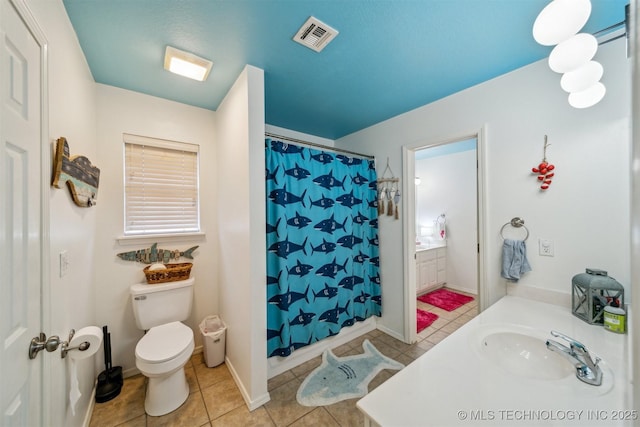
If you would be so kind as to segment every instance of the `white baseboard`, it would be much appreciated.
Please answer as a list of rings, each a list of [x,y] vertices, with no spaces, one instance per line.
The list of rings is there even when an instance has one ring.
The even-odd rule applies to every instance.
[[[444,286],[447,288],[473,294],[477,296],[478,292],[477,288],[475,289],[471,289],[462,287],[454,284],[448,283],[447,282]]]
[[[352,326],[348,327],[342,328],[338,334],[324,339],[311,345],[301,348],[295,351],[288,357],[283,357],[275,356],[267,359],[267,378],[272,378],[320,355],[327,349],[335,348],[371,331],[376,329],[376,321],[374,317],[371,317],[362,322],[358,322]]]
[[[86,411],[85,416],[83,420],[82,426],[85,427],[89,427],[92,416],[93,410],[95,406],[95,399],[97,384],[97,378],[94,382],[94,384],[91,395],[89,404]]]
[[[407,342],[402,334],[397,333],[397,332],[390,329],[381,324],[377,325],[377,329],[385,333],[386,334],[391,336],[403,342]]]
[[[265,394],[257,398],[252,400],[250,396],[239,377],[233,365],[230,361],[228,357],[225,357],[225,363],[235,382],[249,410],[252,411],[258,408],[266,403],[270,400],[270,396],[268,392]]]

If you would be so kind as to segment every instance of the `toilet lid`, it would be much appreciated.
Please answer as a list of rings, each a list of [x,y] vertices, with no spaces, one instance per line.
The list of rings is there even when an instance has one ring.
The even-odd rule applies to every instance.
[[[142,338],[136,346],[136,357],[148,363],[161,363],[174,358],[186,349],[193,340],[193,331],[187,326],[180,322],[173,322],[151,328]]]

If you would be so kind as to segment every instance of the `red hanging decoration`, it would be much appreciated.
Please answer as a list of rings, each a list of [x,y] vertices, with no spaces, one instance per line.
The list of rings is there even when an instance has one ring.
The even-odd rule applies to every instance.
[[[532,172],[537,175],[537,179],[541,185],[540,186],[541,190],[547,190],[549,187],[555,174],[555,166],[547,162],[546,155],[546,150],[549,145],[547,141],[547,135],[545,135],[544,140],[543,159],[541,163],[536,167],[532,167]]]

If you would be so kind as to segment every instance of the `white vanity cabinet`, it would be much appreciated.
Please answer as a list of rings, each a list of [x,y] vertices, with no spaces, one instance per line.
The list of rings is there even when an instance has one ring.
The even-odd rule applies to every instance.
[[[416,249],[416,290],[418,294],[423,293],[431,289],[446,283],[446,247],[431,247],[433,248]]]

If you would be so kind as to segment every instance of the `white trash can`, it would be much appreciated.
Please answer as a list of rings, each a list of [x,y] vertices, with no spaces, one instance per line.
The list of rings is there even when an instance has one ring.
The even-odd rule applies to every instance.
[[[225,358],[226,326],[222,320],[218,315],[211,315],[202,320],[199,326],[201,331],[203,342],[203,349],[205,362],[208,367],[214,367],[223,363]]]

